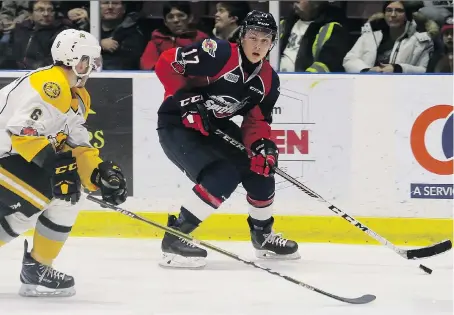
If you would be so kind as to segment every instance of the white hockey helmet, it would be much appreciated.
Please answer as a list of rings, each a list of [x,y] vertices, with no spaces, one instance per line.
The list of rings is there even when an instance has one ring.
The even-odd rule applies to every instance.
[[[73,29],[68,29],[59,33],[56,37],[51,48],[51,52],[54,63],[59,64],[59,63],[72,68],[75,74],[80,78],[89,75],[92,70],[101,67],[101,48],[97,39],[91,34],[87,32]],[[81,60],[88,60],[89,64],[88,72],[83,73],[78,73],[75,68],[76,66]]]

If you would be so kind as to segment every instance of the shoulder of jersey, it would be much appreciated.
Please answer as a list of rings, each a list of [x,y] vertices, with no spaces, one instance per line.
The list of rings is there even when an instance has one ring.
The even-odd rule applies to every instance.
[[[280,84],[280,80],[278,75],[276,71],[275,71],[267,60],[264,60],[263,63],[261,71],[261,76],[266,86],[266,90],[270,91],[269,90],[274,88],[278,88]]]
[[[222,58],[228,59],[231,56],[231,52],[233,48],[230,42],[226,41],[227,40],[215,39],[214,39],[209,38],[205,39],[201,42],[201,46],[202,50],[212,57],[217,59]]]
[[[29,82],[32,87],[39,95],[43,101],[53,106],[63,113],[66,113],[70,109],[71,103],[71,93],[69,83],[62,69],[55,67],[46,68],[36,71],[29,76]]]
[[[262,71],[266,72],[267,74],[268,75],[273,76],[273,72],[276,73],[272,67],[269,61],[268,60],[264,60],[263,63],[262,67]]]

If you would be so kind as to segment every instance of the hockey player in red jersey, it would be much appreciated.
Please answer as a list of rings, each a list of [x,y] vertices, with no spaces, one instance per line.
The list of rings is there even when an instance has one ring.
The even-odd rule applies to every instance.
[[[187,175],[195,184],[192,198],[183,204],[178,218],[173,215],[169,216],[168,226],[189,234],[229,197],[241,182],[246,191],[249,208],[248,224],[250,228],[252,244],[259,258],[300,259],[297,243],[273,232],[272,226],[274,222],[272,206],[275,193],[275,181],[272,170],[278,161],[278,150],[276,144],[270,139],[273,108],[279,96],[279,77],[265,58],[274,45],[277,34],[277,26],[271,14],[252,10],[246,17],[239,31],[238,43],[209,39],[184,47],[169,50],[163,53],[157,63],[155,70],[165,89],[165,99],[158,112],[158,133],[161,145],[167,157]],[[166,233],[162,242],[163,258],[159,265],[169,267],[199,268],[204,266],[207,253],[204,249],[192,246],[184,240]],[[240,141],[255,154],[251,159],[241,152],[212,133],[214,128],[218,128]],[[244,116],[241,128],[229,119],[237,115]]]

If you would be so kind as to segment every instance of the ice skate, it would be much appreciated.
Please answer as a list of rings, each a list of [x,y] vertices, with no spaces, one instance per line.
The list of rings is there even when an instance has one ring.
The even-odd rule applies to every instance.
[[[159,263],[160,266],[168,268],[179,268],[194,269],[203,268],[206,264],[205,258],[207,257],[207,251],[201,248],[195,246],[186,240],[167,233],[165,233],[161,246],[164,255]],[[191,224],[187,222],[178,222],[176,217],[170,214],[167,226],[187,234],[191,233],[197,226]]]
[[[249,216],[247,220],[249,225],[251,233],[251,240],[256,252],[256,257],[264,259],[272,259],[293,260],[300,259],[301,257],[298,251],[298,244],[294,241],[283,238],[281,233],[276,233],[271,229],[274,223],[274,219],[272,216],[270,223],[263,227],[254,226]]]
[[[20,280],[22,283],[19,293],[19,295],[26,297],[52,296],[67,297],[75,295],[76,292],[74,287],[75,283],[73,277],[58,271],[49,266],[44,265],[33,259],[28,251],[28,242],[25,240],[24,247],[24,254],[22,270],[20,276]]]

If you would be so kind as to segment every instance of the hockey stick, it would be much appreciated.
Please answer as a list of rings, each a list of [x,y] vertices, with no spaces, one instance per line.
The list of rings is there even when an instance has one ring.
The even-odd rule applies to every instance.
[[[262,270],[310,290],[334,299],[351,304],[364,304],[369,303],[375,300],[376,296],[367,294],[357,298],[346,298],[331,294],[295,279],[289,276],[287,276],[251,261],[242,258],[237,255],[203,241],[198,240],[189,235],[160,224],[142,217],[134,213],[99,199],[91,195],[87,195],[87,199],[96,203],[104,207],[108,208],[137,220],[144,222],[180,238],[186,239],[196,245],[202,246],[209,249],[244,263],[251,266]]]
[[[425,258],[437,255],[452,249],[452,244],[451,240],[445,240],[435,244],[426,247],[414,249],[406,250],[399,248],[366,226],[337,207],[327,201],[321,196],[288,174],[277,167],[274,167],[274,172],[282,177],[294,185],[302,191],[311,197],[319,199],[322,202],[333,212],[344,219],[352,225],[364,232],[373,238],[394,251],[405,259],[418,259]],[[223,138],[223,140],[229,143],[249,155],[249,150],[241,143],[228,135],[224,132],[216,128],[213,133]]]

